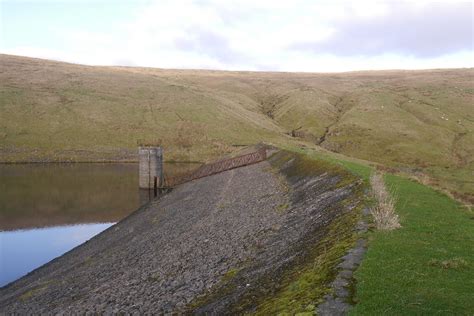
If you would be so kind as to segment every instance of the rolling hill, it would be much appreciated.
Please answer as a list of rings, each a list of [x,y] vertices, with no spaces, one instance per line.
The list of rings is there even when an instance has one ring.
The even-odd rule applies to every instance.
[[[332,74],[212,71],[208,70],[172,70],[125,67],[94,67],[0,54],[0,162],[50,161],[96,161],[135,160],[137,140],[161,140],[168,160],[206,160],[234,151],[236,147],[263,141],[281,146],[305,146],[370,161],[398,171],[408,173],[449,190],[466,200],[474,201],[474,69],[356,72]]]

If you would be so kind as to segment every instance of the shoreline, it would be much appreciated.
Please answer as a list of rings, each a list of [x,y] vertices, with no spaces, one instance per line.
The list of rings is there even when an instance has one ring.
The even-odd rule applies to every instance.
[[[84,163],[93,164],[115,164],[113,163],[120,164],[122,163],[127,164],[134,164],[140,162],[137,160],[102,160],[104,161],[98,160],[92,160],[90,161],[0,161],[0,165],[9,165],[32,164],[80,164]],[[172,160],[166,161],[165,159],[164,163],[171,164],[202,164],[205,162],[199,161],[176,161]]]

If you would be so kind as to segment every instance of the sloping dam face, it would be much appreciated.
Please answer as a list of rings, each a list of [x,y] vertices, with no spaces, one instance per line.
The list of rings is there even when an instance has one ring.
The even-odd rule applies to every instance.
[[[163,313],[170,312],[227,314],[258,311],[268,298],[278,297],[292,279],[319,255],[334,243],[327,236],[336,223],[349,216],[356,219],[360,202],[360,183],[352,175],[327,163],[308,159],[303,156],[282,151],[275,154],[266,161],[254,165],[228,171],[181,185],[171,192],[140,208],[130,216],[78,247],[0,290],[0,313],[23,313],[148,312]],[[339,227],[340,236],[350,236],[353,224]],[[319,297],[308,297],[313,301]]]

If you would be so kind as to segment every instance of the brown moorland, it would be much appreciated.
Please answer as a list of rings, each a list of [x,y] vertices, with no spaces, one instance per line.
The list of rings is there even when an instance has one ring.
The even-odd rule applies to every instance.
[[[394,170],[410,174],[424,182],[442,187],[467,200],[474,200],[474,69],[458,69],[403,71],[375,71],[340,73],[299,73],[241,72],[198,70],[171,70],[148,68],[87,66],[0,54],[0,162],[52,161],[118,161],[135,160],[137,140],[159,140],[165,146],[167,160],[205,161],[235,151],[238,147],[263,141],[285,147],[302,145],[373,162]]]

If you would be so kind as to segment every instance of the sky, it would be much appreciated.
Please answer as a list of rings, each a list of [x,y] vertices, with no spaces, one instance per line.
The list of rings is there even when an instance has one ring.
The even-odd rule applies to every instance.
[[[349,0],[295,0],[289,1],[251,0],[176,0],[170,1],[126,0],[0,0],[0,53],[42,58],[92,65],[113,65],[173,68],[273,71],[335,72],[359,70],[453,68],[474,67],[474,1],[433,0]]]

